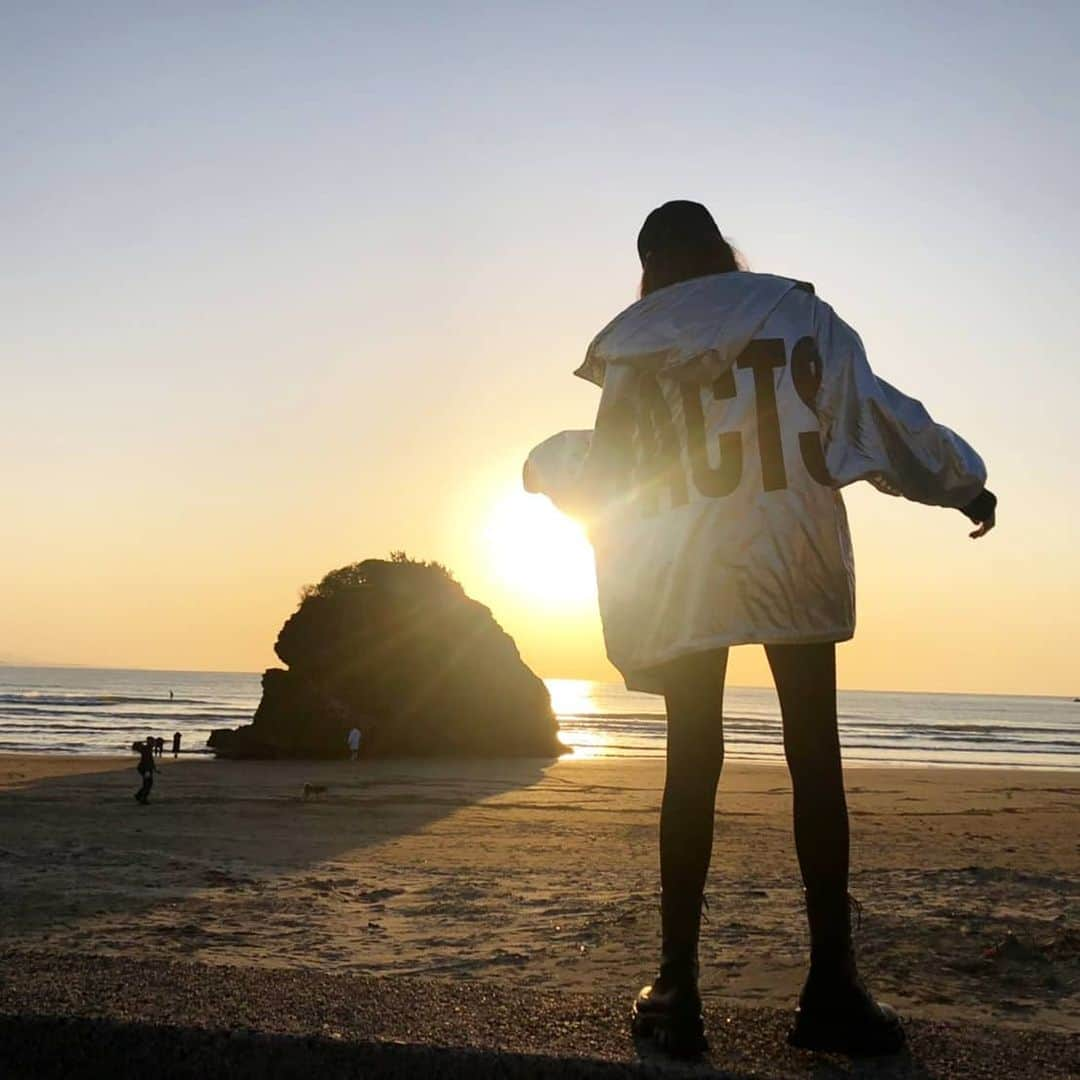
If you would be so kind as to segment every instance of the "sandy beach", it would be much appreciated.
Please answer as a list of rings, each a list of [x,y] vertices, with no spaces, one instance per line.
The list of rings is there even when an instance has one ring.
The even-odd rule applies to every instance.
[[[184,961],[262,969],[308,969],[330,974],[438,976],[549,991],[631,995],[652,973],[658,936],[655,829],[664,768],[660,761],[363,761],[359,763],[243,763],[166,757],[149,807],[136,806],[134,758],[0,756],[0,948]],[[1080,785],[1074,773],[864,768],[847,770],[853,829],[853,894],[864,904],[859,946],[864,972],[877,992],[914,1018],[961,1020],[1058,1032],[1080,1031]],[[703,988],[708,1001],[788,1008],[803,976],[806,934],[790,827],[790,788],[783,768],[730,762],[722,780],[703,949]],[[325,785],[326,792],[304,801],[303,784]]]

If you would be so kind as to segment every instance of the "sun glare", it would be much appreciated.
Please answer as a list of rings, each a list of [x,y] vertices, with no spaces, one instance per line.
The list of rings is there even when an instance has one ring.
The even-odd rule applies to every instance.
[[[493,574],[505,588],[545,607],[561,609],[587,607],[595,604],[596,590],[592,548],[581,525],[558,511],[546,498],[515,491],[505,496],[493,508],[484,531],[484,536]]]

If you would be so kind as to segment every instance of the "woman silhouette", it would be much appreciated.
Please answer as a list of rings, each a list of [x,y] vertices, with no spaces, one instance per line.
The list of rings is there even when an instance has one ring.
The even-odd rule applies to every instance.
[[[712,849],[715,794],[723,760],[722,705],[728,646],[763,643],[782,707],[784,749],[793,784],[795,844],[803,880],[811,941],[810,966],[789,1040],[799,1047],[856,1054],[891,1053],[905,1041],[897,1014],[874,999],[856,973],[848,897],[849,837],[836,711],[835,643],[852,637],[855,623],[853,560],[840,488],[860,479],[920,503],[961,509],[977,526],[971,537],[982,537],[994,526],[996,499],[986,488],[984,463],[968,444],[871,371],[859,338],[806,283],[744,271],[704,205],[676,200],[650,212],[638,236],[642,297],[596,335],[577,374],[603,389],[594,432],[562,432],[534,449],[525,467],[525,485],[587,520],[596,555],[599,600],[608,654],[630,688],[664,694],[667,714],[667,768],[660,823],[662,949],[658,977],[638,995],[633,1012],[634,1030],[683,1055],[705,1048],[697,956],[703,890]]]

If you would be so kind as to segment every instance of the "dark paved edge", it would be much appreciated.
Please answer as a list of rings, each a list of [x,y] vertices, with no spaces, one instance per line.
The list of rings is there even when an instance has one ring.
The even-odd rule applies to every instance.
[[[627,1001],[604,996],[568,995],[477,982],[325,974],[317,971],[240,968],[168,961],[0,950],[0,1077],[62,1077],[150,1075],[165,1077],[358,1077],[595,1078],[693,1076],[742,1080],[840,1077],[909,1080],[934,1078],[1061,1078],[1080,1075],[1080,1036],[924,1021],[909,1023],[910,1053],[889,1059],[858,1062],[794,1051],[783,1042],[790,1016],[779,1011],[710,1004],[706,1018],[713,1049],[708,1062],[693,1066],[674,1064],[633,1043],[627,1031]]]
[[[555,1057],[387,1043],[344,1043],[316,1037],[265,1035],[248,1031],[219,1032],[97,1020],[0,1017],[0,1066],[5,1077],[65,1080],[69,1078],[143,1076],[198,1080],[210,1077],[295,1078],[329,1080],[359,1077],[401,1078],[436,1077],[448,1080],[499,1080],[522,1077],[609,1080],[630,1076],[671,1075],[646,1067]]]

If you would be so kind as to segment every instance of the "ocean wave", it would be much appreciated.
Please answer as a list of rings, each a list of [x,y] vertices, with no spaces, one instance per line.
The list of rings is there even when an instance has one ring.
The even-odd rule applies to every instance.
[[[212,712],[181,712],[164,710],[153,712],[106,712],[102,710],[89,710],[13,709],[0,706],[0,720],[47,721],[50,725],[76,720],[82,717],[92,720],[112,719],[120,723],[151,722],[202,722],[223,721],[229,723],[248,722],[253,714],[253,709],[220,710]]]
[[[169,698],[165,696],[139,696],[105,695],[84,696],[79,694],[57,694],[53,692],[44,693],[36,691],[29,691],[18,693],[0,693],[0,705],[11,704],[25,704],[47,706],[64,706],[86,708],[98,708],[123,704],[210,705],[217,704],[212,700],[188,698]]]
[[[843,741],[879,739],[889,744],[897,740],[907,741],[925,739],[946,742],[1008,742],[1020,745],[1036,742],[1062,748],[1080,750],[1076,735],[1069,726],[1019,725],[1005,730],[998,724],[917,723],[894,721],[866,721],[856,724],[841,716],[839,726]],[[559,713],[558,718],[564,730],[596,728],[614,732],[647,729],[663,730],[667,724],[665,718],[656,714],[582,713]],[[723,717],[725,733],[736,734],[775,734],[781,730],[781,718]],[[590,722],[604,721],[601,725]]]

